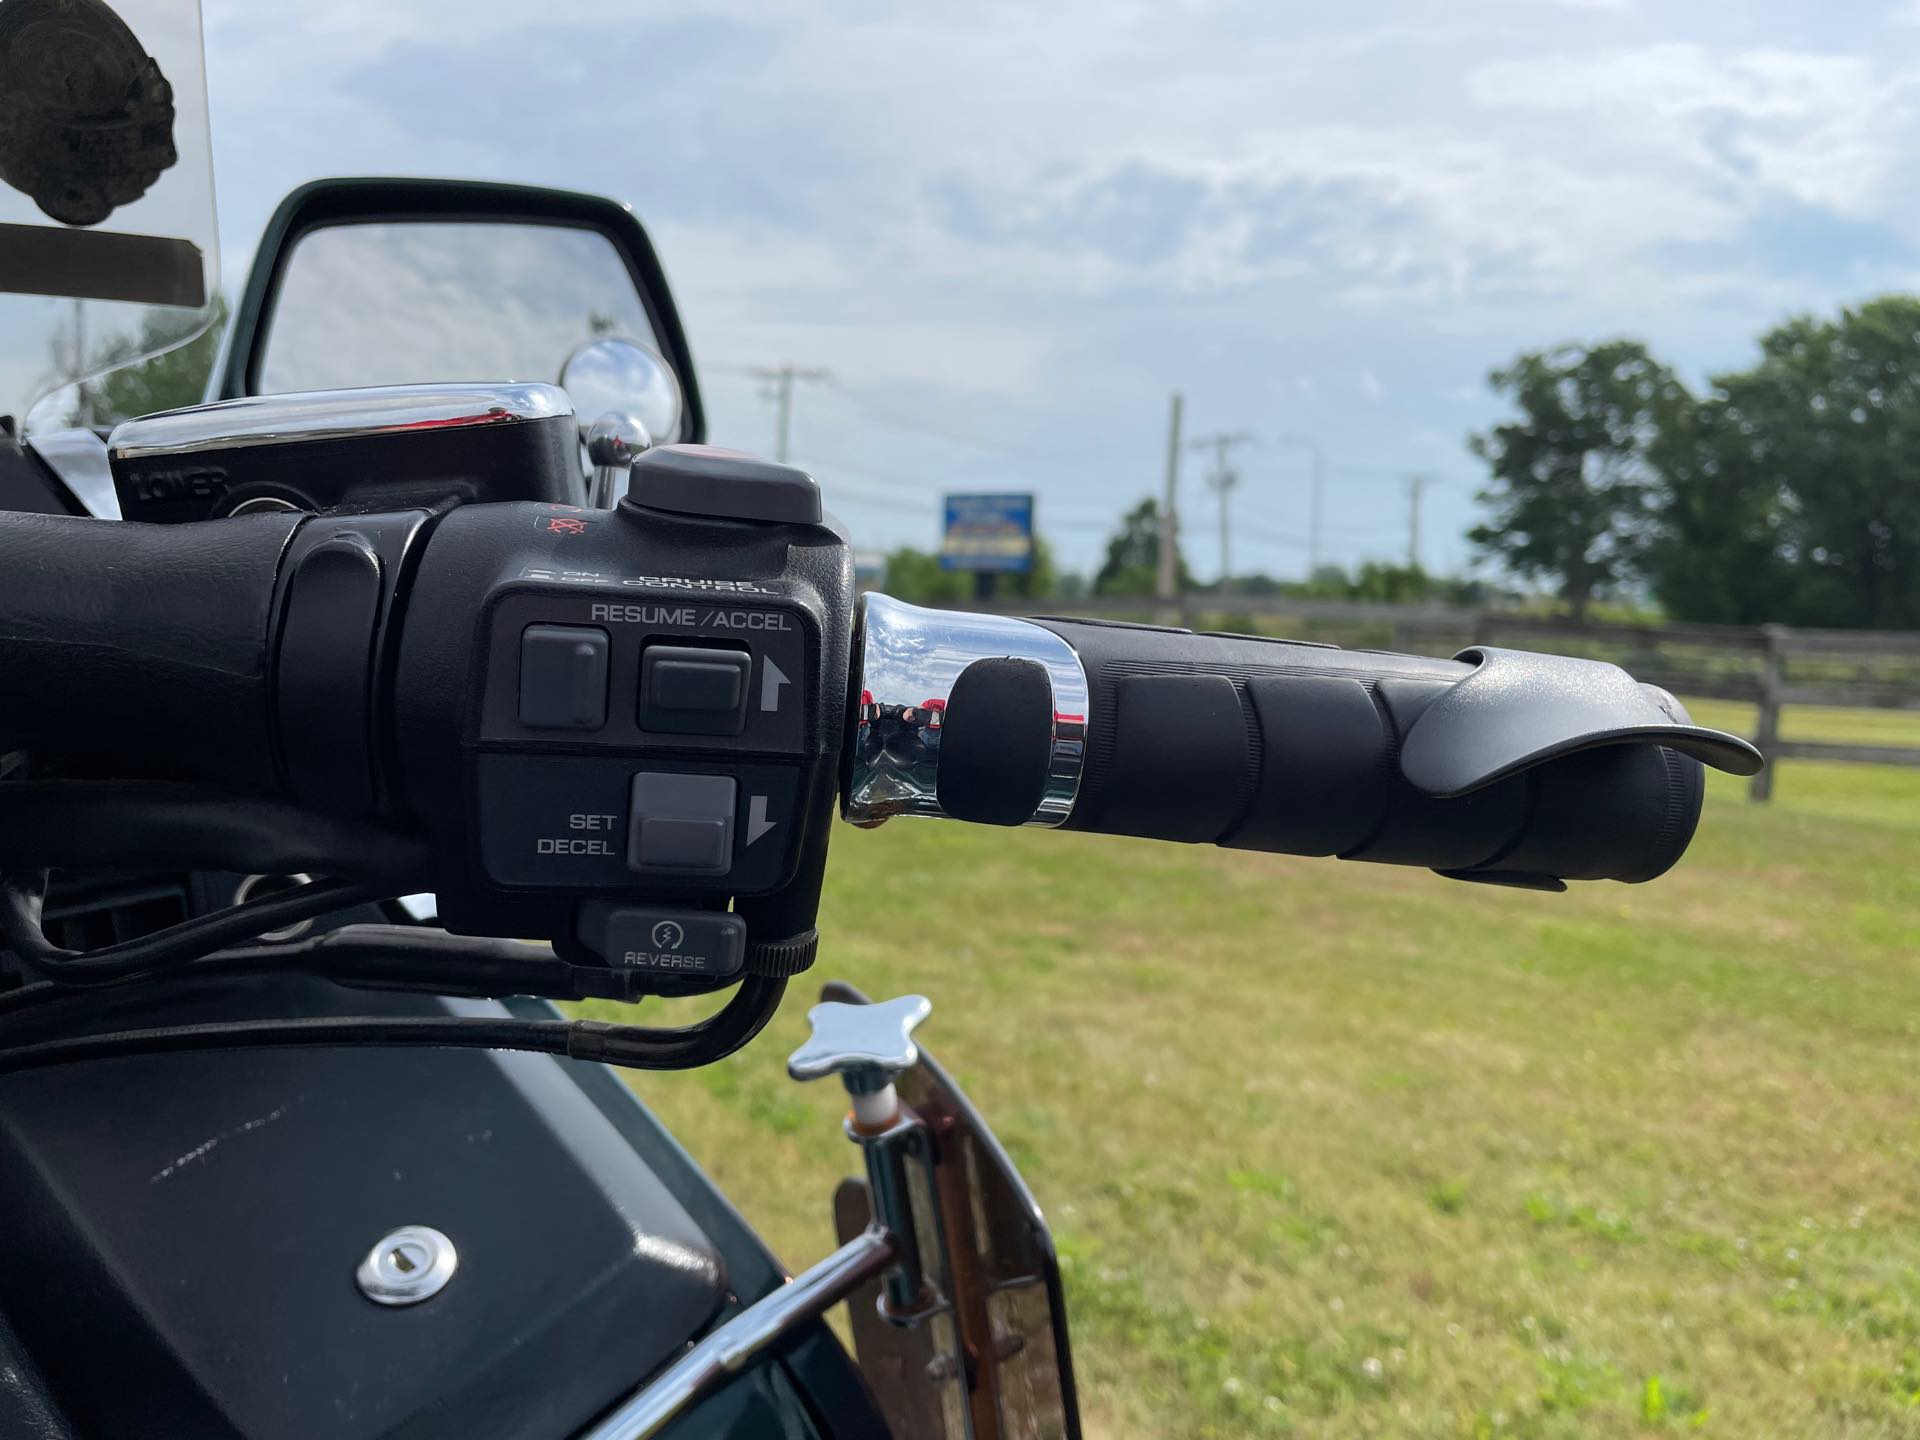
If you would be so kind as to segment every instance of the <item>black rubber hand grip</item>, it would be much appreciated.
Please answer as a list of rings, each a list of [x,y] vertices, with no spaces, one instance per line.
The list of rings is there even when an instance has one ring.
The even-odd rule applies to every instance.
[[[1676,862],[1692,835],[1704,788],[1699,757],[1748,774],[1759,759],[1745,742],[1691,725],[1673,699],[1596,662],[1487,650],[1439,660],[1282,641],[1083,621],[1040,620],[1073,647],[1087,675],[1090,697],[1086,764],[1068,828],[1300,854],[1422,865],[1464,878],[1551,888],[1568,879],[1650,880]]]
[[[43,759],[71,759],[74,770],[126,778],[194,778],[259,789],[274,784],[269,685],[269,626],[280,554],[303,515],[264,514],[193,524],[167,526],[8,513],[0,518],[0,752],[24,746]]]

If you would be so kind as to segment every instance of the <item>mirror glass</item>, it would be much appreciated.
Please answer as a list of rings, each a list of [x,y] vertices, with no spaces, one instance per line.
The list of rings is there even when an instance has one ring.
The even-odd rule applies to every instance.
[[[614,243],[596,230],[537,224],[408,221],[342,225],[313,230],[296,242],[283,263],[279,286],[264,320],[265,339],[249,388],[257,394],[391,384],[512,380],[553,383],[574,353],[595,340],[619,335],[653,346],[655,339],[639,292]]]
[[[610,412],[634,416],[644,427],[651,442],[679,435],[683,403],[681,388],[673,372],[656,352],[627,338],[609,338],[586,343],[570,357],[558,376],[584,426],[590,426],[597,418]]]

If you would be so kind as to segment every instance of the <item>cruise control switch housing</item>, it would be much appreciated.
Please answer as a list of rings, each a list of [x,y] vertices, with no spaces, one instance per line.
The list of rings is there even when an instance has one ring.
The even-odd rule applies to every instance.
[[[817,485],[803,471],[708,447],[664,446],[635,463],[627,497],[612,511],[536,502],[265,521],[288,529],[269,624],[279,787],[334,815],[392,821],[430,838],[441,922],[453,932],[549,939],[567,960],[630,972],[635,989],[686,994],[757,974],[787,975],[811,962],[815,913],[839,769],[853,603],[852,563],[844,535],[823,516]]]

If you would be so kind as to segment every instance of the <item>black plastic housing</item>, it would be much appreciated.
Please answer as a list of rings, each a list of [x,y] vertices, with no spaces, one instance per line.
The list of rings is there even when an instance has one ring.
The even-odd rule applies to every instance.
[[[312,512],[348,505],[367,512],[444,504],[516,499],[578,502],[584,493],[577,418],[570,413],[516,419],[510,423],[443,424],[397,432],[223,446],[193,454],[122,455],[116,447],[111,453],[112,473],[123,516],[130,521],[173,523],[222,518],[242,507],[271,504]]]
[[[546,936],[568,946],[580,902],[618,898],[723,908],[731,895],[749,927],[749,949],[810,935],[822,878],[843,732],[853,587],[850,550],[836,527],[687,517],[625,504],[610,513],[523,504],[463,508],[440,519],[412,582],[390,703],[388,772],[400,778],[394,808],[435,842],[442,923],[465,933]],[[586,857],[574,882],[560,874],[533,884],[502,877],[497,837],[527,835],[541,789],[574,785],[622,812],[631,775],[651,770],[739,777],[738,835],[750,831],[754,793],[772,797],[764,812],[774,828],[739,849],[735,870],[717,881],[640,875],[614,857]],[[781,670],[793,688],[777,690],[781,732],[697,737],[648,733],[638,725],[637,680],[641,651],[652,643],[723,643],[749,646],[759,663],[771,620],[780,621]],[[537,730],[518,723],[514,710],[520,636],[533,624],[593,627],[613,636],[608,723],[595,733]]]
[[[432,857],[388,878],[397,890],[436,889],[442,923],[460,933],[551,939],[575,963],[605,963],[585,950],[579,918],[586,901],[737,913],[747,925],[743,973],[786,976],[810,964],[845,718],[854,577],[846,538],[829,523],[774,523],[663,512],[628,502],[613,512],[528,502],[374,514],[262,515],[167,527],[57,517],[7,516],[0,532],[0,752],[20,746],[68,774],[198,782],[211,790],[196,817],[211,821],[221,794],[292,800],[337,822],[370,822]],[[723,777],[733,788],[731,856],[719,874],[666,873],[635,862],[626,820],[636,775]],[[746,718],[726,733],[664,733],[644,727],[637,686],[643,652],[652,647],[723,647],[750,657],[754,689]],[[558,624],[611,637],[605,721],[590,730],[543,729],[520,720],[521,642],[530,629]],[[647,987],[665,994],[711,989],[738,976],[691,966],[678,954],[656,959]],[[585,808],[606,820],[599,840],[524,864]]]

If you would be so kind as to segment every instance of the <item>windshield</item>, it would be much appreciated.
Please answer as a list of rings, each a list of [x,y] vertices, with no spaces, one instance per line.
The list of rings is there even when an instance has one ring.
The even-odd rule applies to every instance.
[[[10,293],[0,294],[0,411],[37,429],[108,421],[90,377],[189,340],[210,322],[219,279],[200,16],[196,0],[0,0],[0,286]]]

